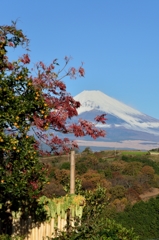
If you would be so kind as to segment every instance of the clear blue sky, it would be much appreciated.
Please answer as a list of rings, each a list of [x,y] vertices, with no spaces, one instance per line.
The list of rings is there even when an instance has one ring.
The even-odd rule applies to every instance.
[[[30,53],[33,64],[40,60],[49,63],[57,57],[61,66],[62,66],[65,55],[73,57],[71,65],[78,67],[83,60],[86,73],[85,78],[80,78],[76,80],[66,80],[68,91],[74,96],[84,90],[99,90],[112,97],[129,105],[146,114],[159,119],[159,0],[60,0],[14,0],[1,1],[1,7],[0,19],[1,25],[6,24],[10,24],[12,20],[18,19],[18,27],[24,30],[24,32],[30,39]]]

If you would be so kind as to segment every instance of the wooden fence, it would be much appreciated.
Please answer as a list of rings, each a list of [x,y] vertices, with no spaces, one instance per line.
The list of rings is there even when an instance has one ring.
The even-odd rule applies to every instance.
[[[13,218],[12,233],[13,236],[25,236],[25,240],[38,240],[49,239],[46,237],[53,238],[58,236],[60,231],[67,231],[67,226],[72,227],[74,227],[74,221],[75,217],[79,217],[79,220],[82,216],[82,213],[85,202],[85,198],[79,195],[70,195],[61,198],[55,199],[49,199],[43,196],[40,200],[40,201],[44,203],[45,210],[47,211],[47,215],[49,219],[49,220],[43,223],[36,222],[35,223],[31,217],[30,217],[26,220],[21,219],[20,214],[21,213],[15,214],[13,214]]]
[[[12,236],[25,236],[25,240],[36,240],[49,239],[46,237],[53,238],[58,236],[60,231],[66,231],[67,219],[62,219],[59,215],[58,217],[58,224],[56,224],[56,222],[55,218],[52,218],[50,221],[42,223],[36,223],[30,218],[29,218],[26,220],[24,220],[14,219],[13,223]]]

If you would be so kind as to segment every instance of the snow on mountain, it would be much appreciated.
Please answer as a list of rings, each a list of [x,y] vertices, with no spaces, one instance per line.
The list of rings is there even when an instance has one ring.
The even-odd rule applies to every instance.
[[[74,97],[75,100],[80,102],[81,106],[78,111],[79,116],[89,112],[89,114],[93,112],[93,111],[106,113],[108,118],[107,125],[102,125],[98,124],[99,127],[111,127],[111,120],[109,123],[109,117],[112,118],[114,117],[119,120],[119,124],[115,124],[114,126],[118,128],[119,127],[123,127],[126,129],[128,129],[150,133],[155,135],[159,135],[159,120],[156,119],[144,114],[137,110],[105,94],[100,91],[96,90],[92,91],[84,91]]]

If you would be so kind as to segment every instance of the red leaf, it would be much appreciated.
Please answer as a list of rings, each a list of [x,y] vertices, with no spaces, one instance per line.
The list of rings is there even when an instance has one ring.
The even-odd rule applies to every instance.
[[[102,114],[102,115],[96,117],[95,119],[97,122],[101,122],[101,123],[105,124],[107,119],[105,118],[106,114]]]

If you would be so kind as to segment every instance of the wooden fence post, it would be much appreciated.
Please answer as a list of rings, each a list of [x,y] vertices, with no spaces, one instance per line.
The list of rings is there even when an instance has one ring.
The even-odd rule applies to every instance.
[[[70,194],[75,194],[75,151],[71,151],[71,155],[70,168]]]

